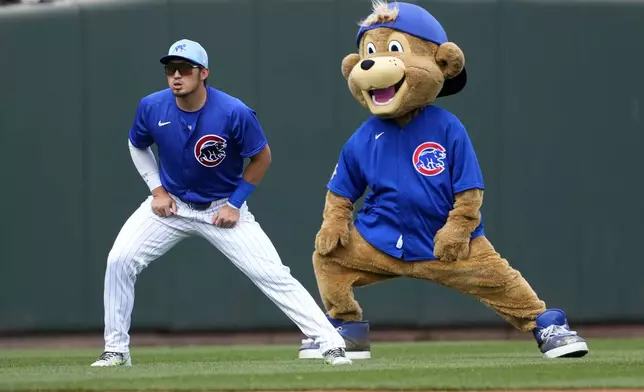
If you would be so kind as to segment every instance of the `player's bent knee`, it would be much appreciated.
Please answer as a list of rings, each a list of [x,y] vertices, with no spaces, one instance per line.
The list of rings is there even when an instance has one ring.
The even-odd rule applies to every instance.
[[[110,252],[107,259],[107,268],[109,272],[120,274],[133,275],[138,275],[145,266],[143,264],[136,262],[134,258],[130,256],[126,253],[122,253]]]

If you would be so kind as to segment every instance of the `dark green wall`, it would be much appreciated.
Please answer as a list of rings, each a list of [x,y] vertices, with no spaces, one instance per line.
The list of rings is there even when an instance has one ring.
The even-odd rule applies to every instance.
[[[341,58],[354,50],[356,22],[370,11],[369,1],[342,0],[274,1],[143,0],[0,9],[0,115],[3,234],[0,238],[0,330],[102,329],[102,285],[106,256],[121,225],[148,192],[130,160],[125,141],[139,98],[166,85],[158,60],[172,42],[184,37],[200,41],[210,53],[211,85],[237,96],[257,110],[274,152],[274,164],[249,204],[296,277],[318,298],[311,265],[312,243],[320,223],[326,184],[342,144],[368,115],[350,96],[340,72]],[[524,274],[548,305],[566,308],[573,322],[644,321],[644,268],[638,250],[643,218],[640,150],[643,144],[644,58],[641,49],[644,3],[521,1],[417,1],[434,13],[466,55],[470,83],[462,94],[439,102],[458,115],[467,126],[483,167],[487,188],[483,210],[489,237],[501,253]],[[138,281],[133,328],[214,329],[293,327],[290,321],[238,271],[202,239],[186,240],[143,272]],[[356,292],[373,326],[502,323],[496,315],[475,300],[426,282],[403,279]]]

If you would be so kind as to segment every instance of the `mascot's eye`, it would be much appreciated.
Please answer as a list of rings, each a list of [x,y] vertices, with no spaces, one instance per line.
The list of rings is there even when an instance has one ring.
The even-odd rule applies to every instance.
[[[401,43],[398,41],[394,40],[389,43],[389,51],[396,52],[403,52],[403,47]]]
[[[367,54],[372,54],[376,52],[376,48],[374,44],[372,43],[368,43],[367,46]]]

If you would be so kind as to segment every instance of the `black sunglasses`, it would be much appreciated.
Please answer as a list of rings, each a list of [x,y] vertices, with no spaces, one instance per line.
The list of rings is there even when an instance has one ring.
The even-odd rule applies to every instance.
[[[167,64],[164,66],[165,74],[168,76],[173,76],[178,70],[182,76],[192,75],[192,69],[196,68],[200,68],[200,66],[187,63],[173,63],[171,64]]]

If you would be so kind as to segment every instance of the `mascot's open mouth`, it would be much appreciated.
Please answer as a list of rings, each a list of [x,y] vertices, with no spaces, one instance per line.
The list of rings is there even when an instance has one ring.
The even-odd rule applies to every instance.
[[[386,105],[390,103],[393,99],[405,80],[405,76],[403,76],[401,80],[394,85],[386,88],[371,90],[368,92],[372,100],[375,105]]]

